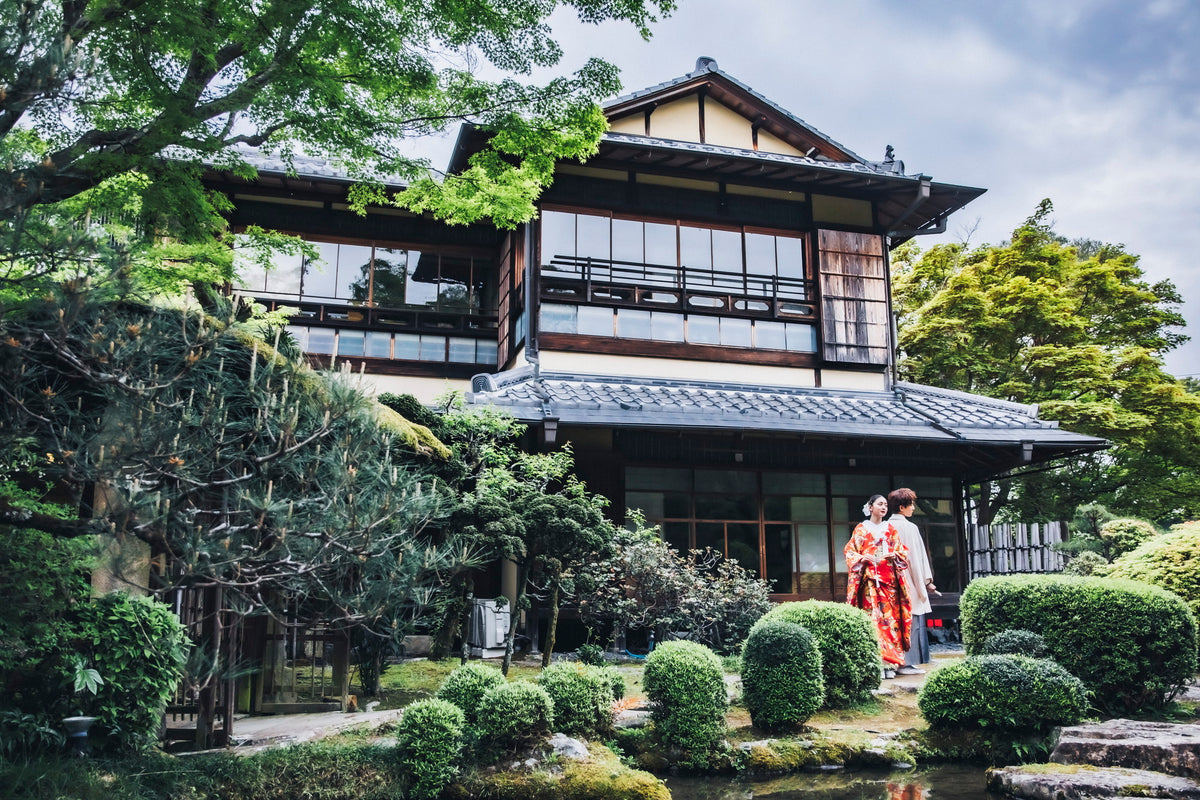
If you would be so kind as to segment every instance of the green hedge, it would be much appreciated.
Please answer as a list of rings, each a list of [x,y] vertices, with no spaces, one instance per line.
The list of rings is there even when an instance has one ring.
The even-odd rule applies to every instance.
[[[1108,573],[1109,577],[1127,578],[1154,585],[1173,592],[1182,597],[1196,616],[1200,619],[1200,572],[1196,566],[1200,561],[1200,523],[1193,522],[1180,525],[1168,532],[1148,540],[1135,549],[1117,559]]]
[[[781,731],[801,727],[824,703],[821,653],[812,634],[800,625],[779,620],[770,620],[753,627],[743,648],[741,676],[745,703],[755,726],[767,731]]]
[[[446,700],[428,699],[415,702],[405,708],[397,728],[397,744],[408,787],[407,797],[413,800],[434,800],[458,772],[458,765],[464,742],[465,717],[462,709]]]
[[[1043,636],[1052,658],[1083,681],[1092,694],[1092,703],[1104,713],[1122,714],[1142,708],[1161,708],[1175,692],[1189,682],[1196,670],[1197,634],[1195,617],[1177,594],[1130,580],[1043,575],[981,577],[968,585],[960,600],[960,618],[966,654],[975,656],[990,637],[1008,629],[1025,629]]]
[[[830,708],[844,708],[870,699],[872,690],[879,687],[881,678],[880,646],[874,625],[866,612],[843,603],[810,600],[780,604],[761,618],[759,625],[775,620],[797,624],[805,628],[813,635],[821,654],[825,697],[824,706]]]
[[[477,712],[477,724],[483,739],[504,749],[513,749],[548,737],[554,723],[553,703],[547,692],[540,685],[522,680],[496,686],[486,692],[479,705]]]
[[[1011,731],[1042,731],[1054,726],[1076,724],[1087,710],[1087,695],[1082,682],[1053,661],[1017,655],[984,655],[971,657],[935,670],[927,679],[918,697],[918,707],[927,721],[935,727],[984,728]]]
[[[993,635],[986,640],[978,652],[982,655],[1022,655],[1032,658],[1046,658],[1050,655],[1044,638],[1040,635],[1027,630],[1017,629],[1010,629]]]
[[[690,755],[682,760],[688,766],[707,766],[707,753],[724,735],[728,696],[720,659],[708,648],[698,643],[683,641],[670,641],[661,644],[647,656],[643,679],[643,688],[652,704],[651,716],[657,734],[665,744],[678,746]]]
[[[568,662],[558,662],[550,665],[539,674],[537,682],[549,695],[553,704],[555,724],[556,729],[566,734],[600,734],[612,729],[612,705],[615,698],[611,675],[616,674],[616,670]]]
[[[446,677],[436,693],[438,698],[452,703],[462,709],[467,721],[473,723],[476,718],[479,705],[485,693],[491,689],[506,682],[504,676],[498,668],[478,662],[470,662],[456,668]]]

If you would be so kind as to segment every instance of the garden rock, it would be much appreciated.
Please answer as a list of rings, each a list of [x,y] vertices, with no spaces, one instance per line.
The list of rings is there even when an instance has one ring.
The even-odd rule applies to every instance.
[[[1113,719],[1097,724],[1068,727],[1061,730],[1050,760],[1059,764],[1116,767],[1151,771],[1200,780],[1200,725],[1195,725]]]
[[[583,742],[561,733],[555,733],[550,737],[549,742],[555,755],[572,760],[586,760],[589,756],[589,751]]]
[[[1200,784],[1188,778],[1144,770],[1049,764],[1043,765],[995,768],[988,771],[987,786],[990,792],[1025,800],[1114,800],[1130,797],[1149,798],[1171,798],[1175,800],[1200,800]]]

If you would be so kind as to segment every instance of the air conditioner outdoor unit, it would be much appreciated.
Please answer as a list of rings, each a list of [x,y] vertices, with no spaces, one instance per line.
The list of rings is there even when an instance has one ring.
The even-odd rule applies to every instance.
[[[476,599],[472,608],[471,621],[467,639],[471,656],[485,658],[502,656],[505,648],[505,642],[510,622],[509,606],[499,607],[496,600]]]

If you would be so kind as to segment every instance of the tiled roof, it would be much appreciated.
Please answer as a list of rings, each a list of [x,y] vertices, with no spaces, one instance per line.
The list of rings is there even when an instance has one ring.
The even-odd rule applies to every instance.
[[[635,146],[652,149],[681,151],[710,154],[775,164],[784,164],[841,173],[852,173],[890,178],[918,183],[924,175],[899,173],[892,165],[875,162],[839,162],[815,158],[711,144],[652,137],[641,135],[608,131],[603,135],[602,142]]]
[[[932,441],[1007,444],[1026,442],[1094,448],[1103,447],[1104,440],[1061,430],[1055,422],[1038,419],[1036,407],[901,382],[892,391],[858,391],[806,388],[766,387],[678,380],[580,376],[535,372],[530,366],[494,375],[477,375],[473,380],[469,403],[502,406],[522,421],[537,422],[550,416],[564,424],[653,428],[734,429]]]

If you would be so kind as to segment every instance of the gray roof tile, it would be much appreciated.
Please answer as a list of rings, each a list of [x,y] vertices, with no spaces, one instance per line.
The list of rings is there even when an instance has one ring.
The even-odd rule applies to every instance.
[[[697,429],[733,428],[937,441],[1008,444],[1026,442],[1086,447],[1103,447],[1103,440],[1061,430],[1055,422],[1038,419],[1036,407],[902,382],[890,391],[865,392],[807,388],[759,387],[731,384],[622,377],[586,377],[553,373],[536,374],[528,367],[492,375],[476,375],[468,400],[473,404],[492,404],[506,409],[527,423],[553,416],[565,424]]]

